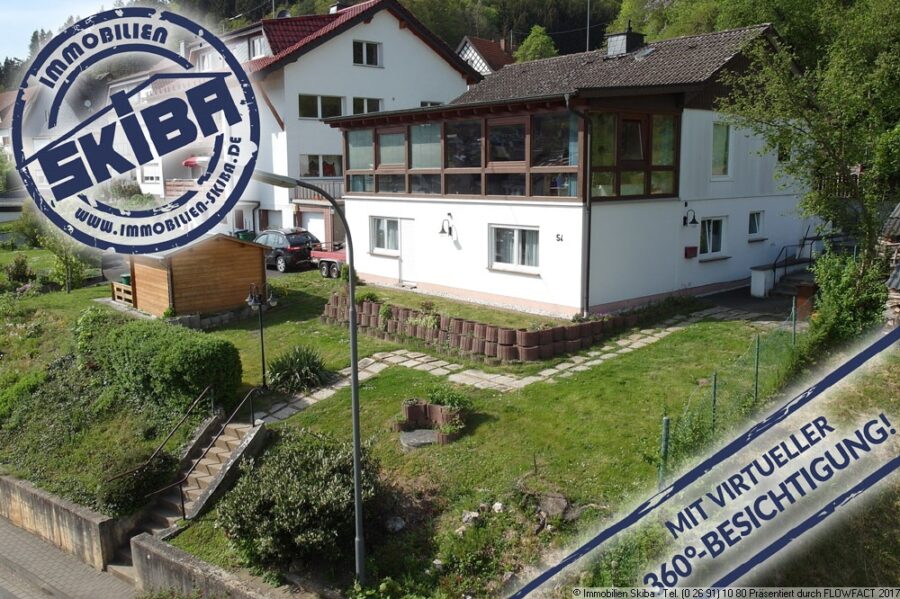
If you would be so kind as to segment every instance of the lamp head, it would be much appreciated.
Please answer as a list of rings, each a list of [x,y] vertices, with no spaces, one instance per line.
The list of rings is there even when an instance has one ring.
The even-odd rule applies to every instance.
[[[268,172],[259,170],[254,170],[252,174],[252,179],[265,184],[273,186],[292,189],[297,187],[297,181],[293,178]]]

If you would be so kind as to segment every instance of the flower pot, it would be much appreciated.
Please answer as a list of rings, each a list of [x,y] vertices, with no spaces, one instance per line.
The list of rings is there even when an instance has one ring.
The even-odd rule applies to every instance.
[[[461,413],[460,409],[436,404],[428,404],[428,415],[432,424],[439,426],[450,422],[459,418]]]
[[[540,331],[531,331],[523,329],[516,330],[516,344],[522,348],[529,347],[535,347],[539,345],[540,341]]]
[[[475,322],[473,330],[473,336],[477,338],[484,339],[485,337],[487,325],[480,323]]]
[[[485,350],[485,346],[486,342],[482,339],[473,336],[471,344],[471,350],[472,354],[477,355],[483,355]]]
[[[485,330],[484,337],[486,342],[492,342],[496,343],[498,336],[498,327],[491,325],[486,325]]]
[[[426,332],[427,327],[424,325],[417,325],[416,328],[416,337],[422,340],[426,339],[425,338]]]
[[[447,344],[449,337],[449,332],[445,330],[439,330],[436,334],[436,340],[439,345],[443,345]]]
[[[410,425],[414,427],[427,426],[429,421],[427,410],[427,405],[421,401],[413,404],[408,404],[404,403],[402,407],[403,411],[403,416]]]
[[[380,320],[378,315],[377,312],[375,313],[370,315],[369,318],[369,326],[372,328],[379,328]]]
[[[416,337],[416,325],[406,322],[404,325],[403,330],[404,334],[408,337]]]
[[[451,349],[459,347],[459,343],[460,335],[457,333],[450,332],[448,336],[448,344]]]
[[[554,349],[554,342],[551,341],[550,343],[539,346],[539,355],[541,360],[545,360],[553,358],[555,354]]]
[[[450,321],[448,330],[452,333],[459,334],[462,330],[462,320],[458,318],[451,318]]]
[[[332,292],[330,298],[330,303],[333,305],[339,305],[341,294],[338,292]]]
[[[566,327],[562,326],[556,326],[551,329],[550,328],[554,342],[561,341],[565,341],[565,331]]]
[[[425,336],[424,338],[426,342],[431,343],[436,339],[437,333],[437,329],[430,327],[425,327]]]
[[[463,352],[467,352],[471,351],[473,338],[466,336],[459,336],[459,349]]]
[[[440,431],[437,431],[436,436],[436,440],[438,445],[445,445],[449,444],[458,439],[462,432],[444,433]]]
[[[554,356],[558,356],[562,355],[566,353],[566,340],[553,341],[553,352]]]
[[[508,362],[517,360],[519,356],[518,351],[518,347],[514,345],[498,345],[498,358],[504,362]]]
[[[398,322],[393,319],[391,319],[387,321],[387,332],[390,334],[395,334],[397,331],[398,326]]]
[[[540,359],[540,346],[534,346],[530,347],[519,347],[519,359],[526,362],[532,361],[536,361]]]
[[[496,342],[488,341],[484,341],[484,348],[483,352],[485,356],[490,357],[496,357],[497,353],[497,346]]]
[[[603,340],[605,333],[605,320],[596,320],[591,322],[591,330],[594,341],[598,342]]]
[[[513,346],[516,342],[516,331],[513,329],[500,328],[502,329],[498,329],[498,344],[502,346]]]
[[[440,329],[445,331],[449,329],[450,325],[451,317],[447,315],[440,315],[440,324],[439,322]]]
[[[396,306],[391,306],[391,311],[393,320],[394,319],[399,319],[400,312],[400,308]]]
[[[580,324],[573,324],[565,327],[565,340],[568,341],[579,340],[581,336],[581,329]]]
[[[409,318],[410,314],[410,310],[406,308],[400,308],[399,311],[399,315],[398,319],[402,322],[404,322]]]
[[[579,339],[569,340],[565,341],[565,352],[571,354],[578,353],[582,347],[581,340],[579,337]]]
[[[408,430],[409,426],[407,421],[393,421],[390,429],[394,432],[402,432]]]
[[[360,303],[360,311],[362,314],[369,315],[371,312],[371,302],[367,300],[366,300]]]

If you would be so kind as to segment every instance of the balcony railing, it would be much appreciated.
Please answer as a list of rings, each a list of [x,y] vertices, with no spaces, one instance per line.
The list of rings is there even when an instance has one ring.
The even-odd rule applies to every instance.
[[[301,180],[310,184],[318,186],[337,199],[343,197],[344,185],[344,178],[302,178]],[[297,187],[292,191],[291,200],[325,200],[325,198],[316,193],[306,189]]]

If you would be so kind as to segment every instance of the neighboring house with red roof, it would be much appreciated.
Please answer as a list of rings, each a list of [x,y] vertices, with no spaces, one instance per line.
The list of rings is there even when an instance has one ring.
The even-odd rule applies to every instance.
[[[516,61],[507,46],[505,39],[499,42],[473,36],[465,36],[457,47],[456,53],[482,75],[487,76]]]
[[[719,72],[743,68],[748,43],[778,43],[772,26],[764,25],[647,43],[633,30],[609,36],[606,49],[506,65],[446,105],[328,119],[329,124],[344,131],[348,148],[346,210],[357,248],[356,267],[362,279],[375,283],[413,287],[426,292],[562,316],[617,310],[681,294],[699,295],[749,286],[754,267],[770,274],[776,257],[795,256],[799,243],[816,233],[815,222],[804,217],[799,208],[800,187],[776,178],[779,160],[760,138],[735,127],[713,108],[722,88]],[[776,269],[778,277],[799,263],[792,261],[789,267]]]
[[[354,5],[335,4],[329,14],[267,19],[224,35],[223,39],[252,77],[259,102],[263,141],[256,168],[305,179],[324,187],[337,197],[343,195],[343,147],[341,134],[321,122],[321,118],[410,108],[449,102],[482,77],[396,0],[370,0]],[[252,182],[245,193],[241,204],[221,231],[289,226],[302,226],[324,241],[343,236],[324,201],[307,193],[293,193]],[[190,47],[190,59],[204,70],[217,68],[203,46]],[[180,176],[191,177],[190,166]]]

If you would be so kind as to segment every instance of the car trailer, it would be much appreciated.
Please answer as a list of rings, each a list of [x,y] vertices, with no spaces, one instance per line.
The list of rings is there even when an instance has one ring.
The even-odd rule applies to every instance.
[[[347,261],[343,242],[327,242],[316,245],[311,249],[310,258],[311,263],[317,267],[320,273],[323,278],[339,278],[343,266]]]

